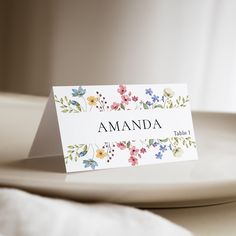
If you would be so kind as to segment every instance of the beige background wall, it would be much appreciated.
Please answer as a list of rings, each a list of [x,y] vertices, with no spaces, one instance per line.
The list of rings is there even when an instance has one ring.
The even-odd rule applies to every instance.
[[[5,3],[4,1],[0,1],[0,91],[2,88],[2,83],[4,74],[3,69],[3,64],[4,60],[3,58],[4,56],[3,57],[4,40],[4,35],[5,23],[4,19],[5,20],[4,12],[5,8]]]
[[[162,1],[158,0],[136,1],[125,0],[113,1],[106,0],[94,1],[73,1],[53,0],[53,26],[52,79],[55,84],[91,84],[144,83],[177,82],[188,82],[193,97],[197,96],[203,81],[203,75],[205,68],[205,49],[208,43],[208,37],[209,23],[205,21],[208,16],[211,5],[209,1],[199,3],[194,1]],[[196,106],[202,102],[202,97],[194,102]]]
[[[4,25],[0,28],[4,33],[1,45],[3,48],[3,61],[1,78],[2,82],[2,90],[7,91],[43,95],[47,95],[49,90],[50,66],[50,40],[51,28],[50,1],[42,0],[44,1],[26,0],[19,1],[17,0],[8,0],[4,1],[1,1],[1,16],[3,19]]]
[[[0,89],[5,91],[25,93],[40,95],[48,95],[51,85],[102,84],[141,83],[188,83],[193,109],[236,111],[236,49],[236,2],[232,0],[219,1],[209,0],[134,0],[20,0],[1,0],[0,14],[3,19],[0,24],[0,47],[4,47],[3,53],[0,57]]]

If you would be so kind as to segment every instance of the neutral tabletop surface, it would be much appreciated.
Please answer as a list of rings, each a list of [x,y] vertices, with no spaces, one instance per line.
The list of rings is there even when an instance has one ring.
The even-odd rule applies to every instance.
[[[40,161],[36,161],[34,166],[26,162],[19,163],[18,161],[26,158],[46,102],[46,98],[12,94],[0,93],[0,106],[1,110],[0,125],[1,129],[0,136],[0,186],[8,186],[21,188],[38,193],[47,195],[47,191],[43,190],[43,186],[40,187],[40,179],[44,176],[55,179],[50,179],[51,183],[59,184],[61,178],[66,191],[66,186],[65,175],[62,173],[57,173],[59,168],[53,165],[51,160],[45,161],[49,169],[44,170]],[[232,158],[226,164],[222,161],[216,163],[214,167],[206,166],[210,171],[217,170],[211,174],[220,174],[215,178],[216,183],[212,184],[212,179],[205,175],[206,168],[202,170],[202,175],[208,178],[206,179],[201,178],[205,181],[204,190],[200,189],[202,193],[198,196],[203,198],[212,195],[217,195],[219,199],[225,198],[225,200],[220,202],[224,202],[228,201],[228,203],[210,206],[168,209],[156,209],[151,211],[169,219],[185,227],[191,231],[196,235],[236,235],[236,203],[233,202],[236,193],[235,184],[235,176],[231,169],[231,174],[229,170],[222,171],[222,168],[229,168],[229,164],[235,164],[234,155],[234,149],[227,149]],[[233,129],[232,122],[236,121],[235,116],[222,114],[226,119],[225,129]],[[198,120],[197,127],[203,123],[202,117],[209,115],[202,115],[197,114]],[[226,139],[235,138],[233,134],[227,135],[222,133],[222,138]],[[63,197],[63,194],[58,187],[56,196]],[[215,145],[221,146],[220,140],[217,144],[208,142],[208,145],[214,145],[210,147],[211,149]],[[9,160],[13,160],[15,164],[9,165]],[[231,140],[230,146],[235,143],[236,140]],[[197,188],[200,182],[194,182]],[[191,198],[186,195],[186,200],[191,200]],[[186,169],[191,164],[186,163]],[[193,191],[198,191],[194,185]],[[134,177],[136,173],[132,169]],[[119,174],[119,170],[113,172]],[[53,195],[53,187],[50,195]],[[216,114],[219,120],[220,115]],[[192,184],[192,180],[187,183]],[[180,198],[184,195],[180,193]],[[179,185],[178,181],[174,184]],[[33,188],[34,184],[37,188]],[[63,168],[63,163],[60,167]],[[186,178],[183,173],[183,178]],[[110,180],[103,180],[108,182]]]

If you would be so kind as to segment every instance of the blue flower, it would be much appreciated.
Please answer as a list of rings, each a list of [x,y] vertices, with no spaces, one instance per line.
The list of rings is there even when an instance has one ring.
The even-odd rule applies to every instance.
[[[166,145],[160,145],[160,148],[159,148],[161,152],[163,152],[167,151]]]
[[[144,90],[147,92],[145,93],[151,96],[153,92],[151,88]]]
[[[90,167],[94,170],[96,166],[98,166],[97,162],[92,159],[87,159],[89,160],[83,160],[84,168],[86,168]]]
[[[79,103],[77,101],[73,100],[71,102],[72,105],[77,106]]]
[[[163,154],[161,152],[157,152],[159,153],[155,154],[156,159],[162,159]]]
[[[149,106],[151,106],[153,104],[149,101],[148,101],[145,103]]]
[[[81,86],[77,89],[72,89],[72,96],[76,97],[76,96],[80,97],[84,95],[86,93],[86,89],[83,89]]]
[[[82,157],[86,155],[87,153],[87,151],[83,151],[79,153],[79,156]]]
[[[156,101],[159,102],[159,96],[155,95],[154,96],[153,94],[152,99],[155,104]]]
[[[153,147],[155,147],[159,144],[156,142],[155,142],[153,143]]]

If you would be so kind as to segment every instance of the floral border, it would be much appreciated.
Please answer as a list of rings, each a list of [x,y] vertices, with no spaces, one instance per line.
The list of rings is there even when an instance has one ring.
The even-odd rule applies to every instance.
[[[115,156],[116,149],[127,151],[128,153],[128,162],[131,166],[135,166],[139,164],[139,160],[145,156],[151,149],[155,148],[156,151],[153,158],[161,160],[167,156],[180,157],[183,155],[185,149],[190,148],[196,148],[196,142],[190,137],[178,136],[173,137],[168,137],[164,139],[152,139],[115,142],[106,142],[102,145],[92,144],[76,144],[67,146],[67,154],[64,158],[67,165],[69,161],[76,162],[82,157],[84,168],[96,169],[99,165],[98,160],[105,160],[105,163],[109,164]],[[189,101],[189,96],[175,96],[175,92],[170,88],[165,88],[162,94],[157,94],[150,88],[146,88],[143,93],[148,96],[148,100],[141,99],[140,97],[132,93],[132,91],[128,91],[126,85],[118,85],[117,92],[120,97],[120,101],[113,101],[110,105],[106,98],[102,93],[98,91],[93,95],[86,95],[86,89],[80,86],[77,89],[73,88],[71,92],[71,99],[66,96],[59,98],[55,94],[54,98],[56,103],[58,103],[62,113],[69,113],[90,112],[95,109],[100,112],[109,111],[153,109],[169,109],[186,107]]]
[[[157,139],[135,140],[131,141],[111,142],[105,142],[103,145],[99,146],[96,144],[77,144],[68,146],[67,156],[65,156],[66,165],[69,161],[73,161],[77,162],[81,157],[83,160],[84,168],[92,167],[90,169],[95,169],[98,165],[97,159],[104,159],[107,164],[111,162],[115,155],[117,149],[121,150],[126,151],[129,157],[128,161],[130,165],[135,166],[139,164],[139,159],[143,158],[153,147],[156,151],[153,157],[160,160],[170,155],[177,158],[182,156],[184,152],[184,149],[192,147],[196,149],[196,142],[190,137],[171,137],[164,139]],[[89,158],[84,160],[84,157],[88,154]]]
[[[150,88],[145,89],[144,94],[150,96],[148,100],[141,99],[136,95],[131,92],[133,91],[128,91],[126,85],[119,85],[117,91],[120,96],[120,101],[114,101],[109,106],[108,102],[103,94],[98,91],[93,95],[88,95],[86,99],[86,89],[82,88],[81,86],[77,89],[73,88],[71,94],[72,98],[69,98],[66,96],[59,98],[55,94],[54,98],[61,108],[61,112],[66,113],[71,113],[88,112],[95,108],[96,109],[101,112],[106,111],[113,111],[136,109],[134,110],[151,109],[169,109],[174,108],[185,107],[189,101],[189,96],[179,96],[176,98],[174,97],[175,93],[171,88],[166,88],[163,90],[163,94],[159,95],[153,92],[154,91]]]

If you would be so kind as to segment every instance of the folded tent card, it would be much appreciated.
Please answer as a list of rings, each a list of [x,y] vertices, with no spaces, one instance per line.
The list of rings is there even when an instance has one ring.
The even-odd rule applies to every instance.
[[[188,94],[186,85],[182,84],[148,84],[144,85],[119,85],[85,86],[54,86],[49,98],[29,155],[31,157],[38,157],[63,155],[66,169],[67,172],[83,171],[101,169],[120,167],[135,166],[168,162],[184,161],[197,159],[197,153]]]

